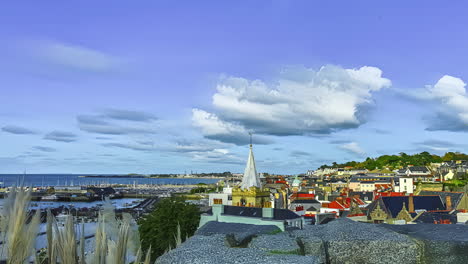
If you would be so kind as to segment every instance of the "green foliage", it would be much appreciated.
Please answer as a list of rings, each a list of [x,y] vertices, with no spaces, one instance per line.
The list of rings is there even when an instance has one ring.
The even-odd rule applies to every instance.
[[[203,193],[208,193],[216,191],[216,188],[204,187],[198,187],[190,190],[190,194]]]
[[[280,233],[284,232],[283,231],[279,229],[277,229],[272,231],[271,231],[266,234],[270,235],[274,235]]]
[[[462,187],[468,184],[468,181],[466,180],[462,180],[454,179],[456,180],[452,180],[444,182],[444,185],[449,186],[458,187]]]
[[[184,199],[180,197],[175,197],[173,198],[167,198],[159,201],[155,208],[155,210],[139,222],[139,229],[142,247],[145,251],[151,246],[151,256],[153,260],[161,255],[170,248],[174,248],[177,246],[176,237],[179,236],[184,240],[188,237],[192,236],[197,229],[200,218],[200,213],[198,207],[192,204],[186,203]],[[180,225],[180,235],[178,235],[178,225]]]
[[[468,160],[468,155],[463,153],[453,152],[447,152],[443,157],[442,155],[442,159],[443,161],[458,160]]]
[[[355,168],[365,168],[369,170],[388,168],[392,170],[405,167],[409,165],[418,166],[425,166],[431,163],[438,163],[443,161],[458,160],[468,160],[468,155],[461,153],[448,152],[442,157],[437,155],[431,154],[428,152],[423,152],[412,155],[409,155],[403,152],[398,155],[383,155],[376,158],[367,157],[365,161],[360,162],[352,161],[341,164],[334,162],[330,165],[322,165],[319,169],[328,168],[337,168],[349,166]]]

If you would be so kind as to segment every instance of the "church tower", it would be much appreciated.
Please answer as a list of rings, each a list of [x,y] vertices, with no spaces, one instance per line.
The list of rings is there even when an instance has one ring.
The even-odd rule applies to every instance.
[[[259,207],[271,207],[270,195],[269,191],[262,188],[260,179],[256,169],[256,166],[253,152],[252,141],[252,135],[250,132],[250,145],[249,154],[242,181],[239,187],[237,187],[232,190],[232,205],[236,206]]]
[[[260,179],[256,170],[256,166],[253,152],[252,143],[250,145],[250,149],[248,158],[246,166],[240,187],[241,189],[245,190],[251,188],[249,187],[254,187],[261,188],[261,184]]]

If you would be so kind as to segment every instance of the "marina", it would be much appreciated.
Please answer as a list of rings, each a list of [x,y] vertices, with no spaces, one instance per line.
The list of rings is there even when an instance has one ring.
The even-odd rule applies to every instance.
[[[220,178],[208,178],[204,177],[196,178],[152,178],[148,177],[138,178],[123,176],[109,178],[101,177],[83,177],[83,174],[0,174],[0,185],[4,187],[19,186],[19,185],[35,187],[64,186],[99,186],[122,185],[126,186],[135,185],[187,185],[203,183],[206,184],[213,184],[220,180]]]

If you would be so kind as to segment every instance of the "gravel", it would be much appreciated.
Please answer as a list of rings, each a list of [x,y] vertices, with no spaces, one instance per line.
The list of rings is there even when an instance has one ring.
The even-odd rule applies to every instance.
[[[252,264],[283,263],[306,263],[319,264],[318,258],[314,256],[305,256],[290,254],[275,254],[252,248],[232,248],[224,246],[224,239],[225,235],[214,235],[210,236],[195,236],[189,239],[179,247],[173,250],[157,259],[156,263],[161,264],[182,264],[191,263],[195,264],[240,263]]]
[[[298,243],[296,238],[287,233],[282,233],[275,235],[264,235],[253,238],[250,244],[249,243],[249,248],[257,249],[258,250],[262,250],[266,252],[275,251],[290,252],[295,251],[300,252],[301,249]]]

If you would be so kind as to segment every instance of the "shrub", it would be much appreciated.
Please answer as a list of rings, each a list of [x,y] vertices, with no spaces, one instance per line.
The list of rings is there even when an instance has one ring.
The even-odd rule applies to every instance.
[[[200,213],[198,207],[192,204],[186,203],[184,199],[180,197],[174,197],[161,200],[156,206],[153,212],[139,222],[139,229],[141,237],[142,249],[147,250],[151,246],[151,253],[152,259],[155,259],[171,248],[174,248],[188,237],[192,236],[196,230],[197,230],[200,218]]]

